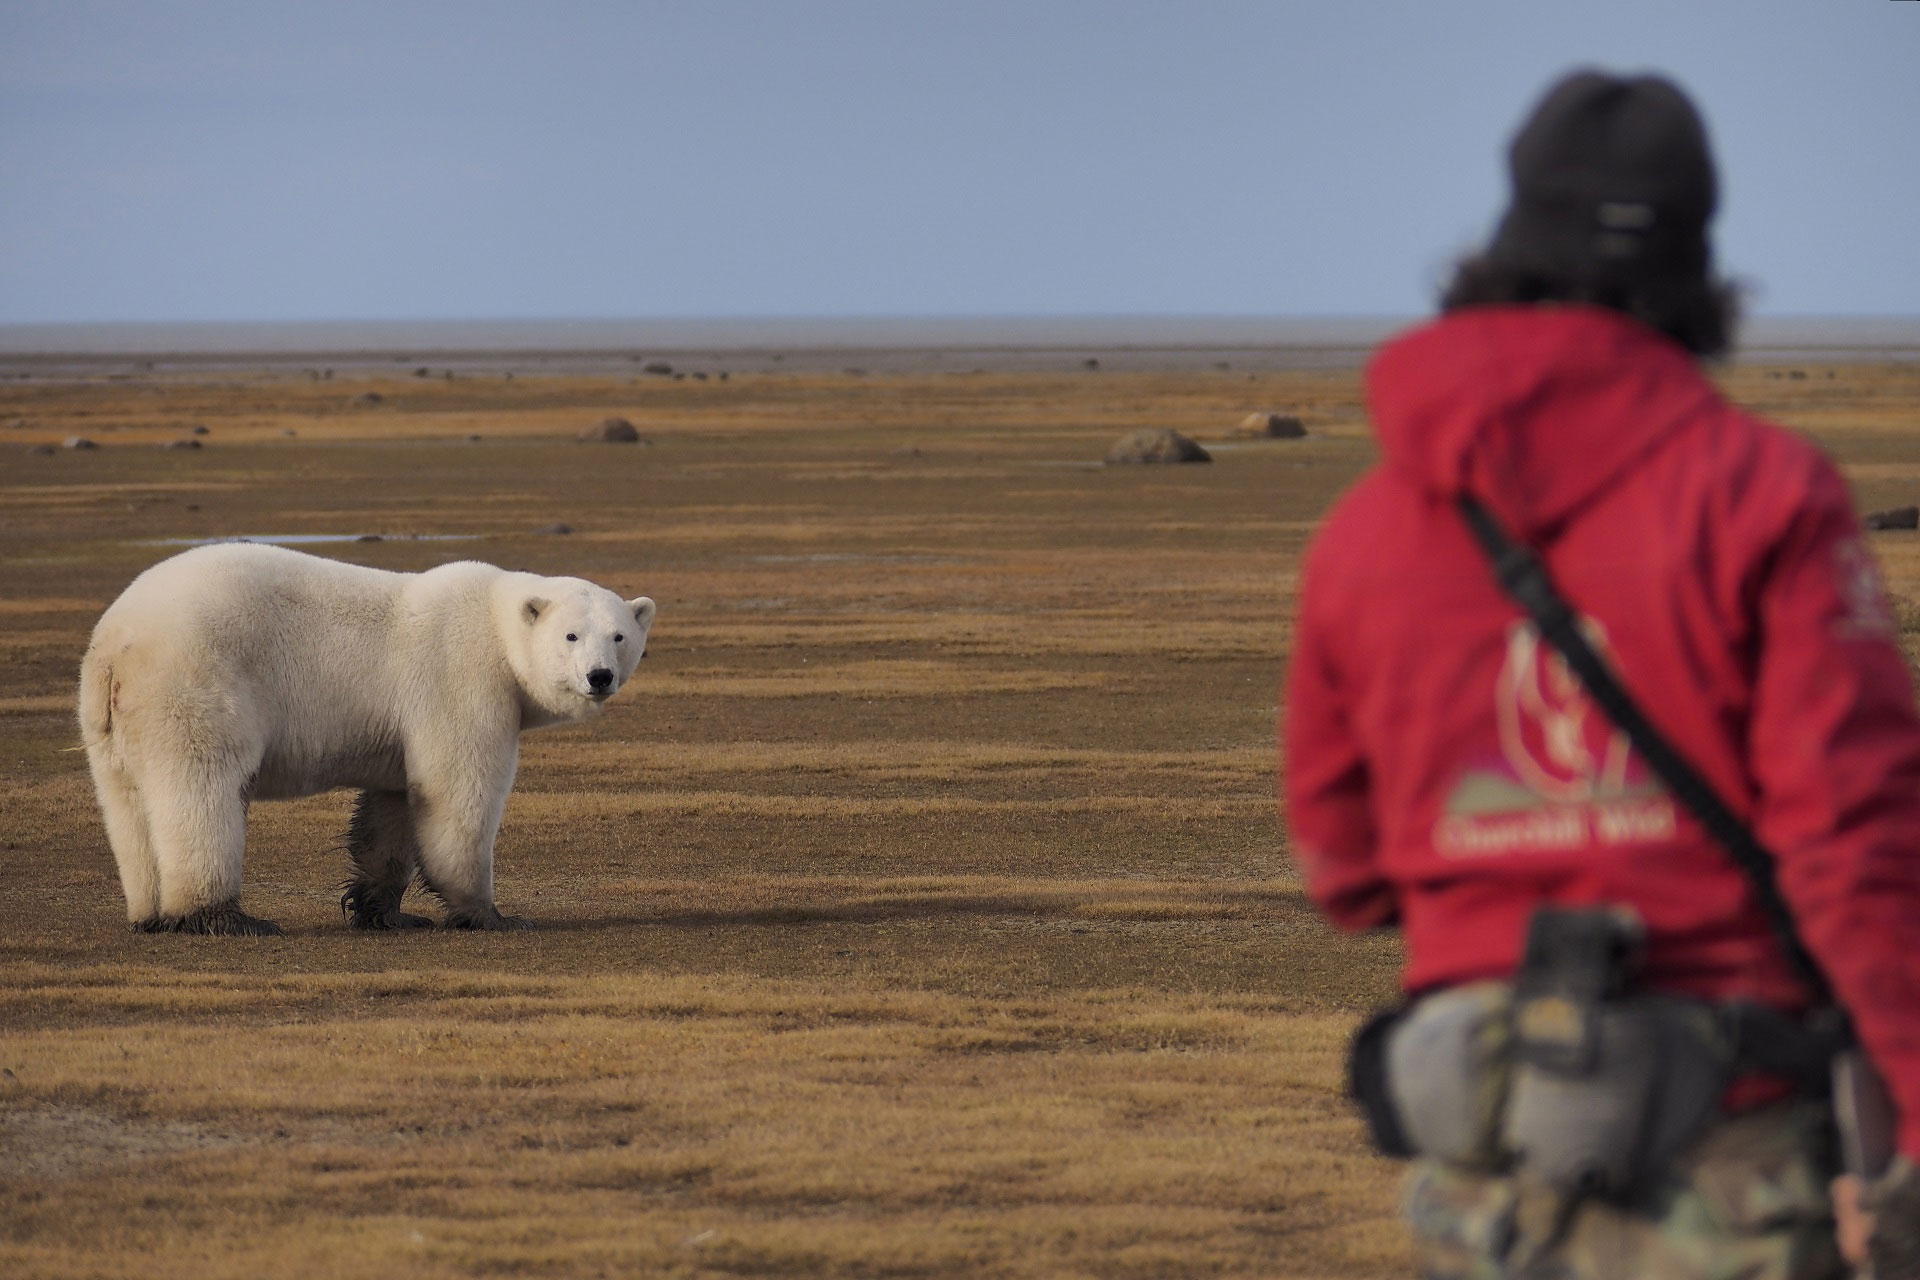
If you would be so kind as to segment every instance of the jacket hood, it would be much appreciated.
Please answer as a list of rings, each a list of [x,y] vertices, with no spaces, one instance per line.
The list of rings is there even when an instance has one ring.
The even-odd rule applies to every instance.
[[[1583,305],[1465,307],[1388,342],[1369,364],[1366,376],[1368,406],[1387,465],[1411,475],[1422,488],[1446,500],[1467,492],[1478,498],[1519,535],[1547,532],[1606,490],[1685,419],[1718,396],[1685,348],[1634,320],[1610,310]]]

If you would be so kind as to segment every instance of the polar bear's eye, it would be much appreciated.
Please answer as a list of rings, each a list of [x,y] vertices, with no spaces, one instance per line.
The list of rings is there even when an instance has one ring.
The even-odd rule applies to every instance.
[[[613,640],[617,643],[623,643],[625,638],[623,633],[616,633]]]
[[[572,633],[567,633],[566,639],[570,642],[576,642],[578,638],[576,634]]]

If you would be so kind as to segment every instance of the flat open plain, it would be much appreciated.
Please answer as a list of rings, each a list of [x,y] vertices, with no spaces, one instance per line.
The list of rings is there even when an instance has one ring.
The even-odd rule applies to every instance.
[[[5,1276],[1379,1276],[1405,1272],[1392,1166],[1369,1156],[1339,1090],[1345,1033],[1393,990],[1394,940],[1333,936],[1301,898],[1275,814],[1273,718],[1297,556],[1323,509],[1372,458],[1353,370],[998,373],[742,373],[719,379],[435,376],[316,380],[287,370],[14,379],[0,384],[0,1268]],[[254,806],[244,902],[288,931],[271,940],[131,936],[70,711],[78,660],[97,613],[172,541],[233,535],[369,535],[311,551],[409,571],[460,557],[583,577],[660,602],[648,662],[595,723],[529,735],[497,852],[500,905],[539,922],[527,935],[349,935],[339,912],[348,794]],[[1920,501],[1920,364],[1734,368],[1724,377],[1735,398],[1811,433],[1846,463],[1863,509]],[[1137,426],[1174,426],[1218,448],[1211,466],[1101,468],[1107,444]],[[1920,623],[1920,534],[1874,534],[1909,627]],[[1299,413],[1306,440],[1225,441],[1254,409]],[[576,444],[573,433],[613,413],[635,422],[647,444]],[[30,453],[78,434],[100,448]]]

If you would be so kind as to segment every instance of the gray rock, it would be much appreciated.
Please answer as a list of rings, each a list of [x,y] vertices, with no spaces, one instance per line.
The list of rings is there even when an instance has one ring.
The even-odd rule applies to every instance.
[[[1873,530],[1920,529],[1920,506],[1910,505],[1869,513],[1862,518],[1863,528]]]
[[[196,424],[190,428],[190,434],[197,436],[204,436],[210,434],[210,429],[204,425],[200,424]]]
[[[1107,465],[1140,463],[1145,464],[1207,462],[1212,460],[1206,450],[1190,438],[1176,431],[1162,428],[1135,431],[1116,442],[1105,457]]]
[[[639,432],[630,421],[620,417],[609,417],[582,431],[577,438],[584,442],[640,443]]]
[[[1245,437],[1276,438],[1292,439],[1306,437],[1307,431],[1302,421],[1298,416],[1269,412],[1254,412],[1244,416],[1234,434]]]
[[[82,436],[70,436],[63,441],[63,447],[70,450],[90,450],[98,447],[96,443],[90,439]]]

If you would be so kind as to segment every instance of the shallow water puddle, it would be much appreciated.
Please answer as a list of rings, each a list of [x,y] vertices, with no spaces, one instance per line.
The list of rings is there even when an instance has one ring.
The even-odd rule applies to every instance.
[[[486,535],[464,534],[324,534],[255,534],[231,535],[203,538],[170,538],[141,540],[136,545],[189,547],[227,543],[254,543],[274,545],[311,545],[316,544],[478,540]]]

